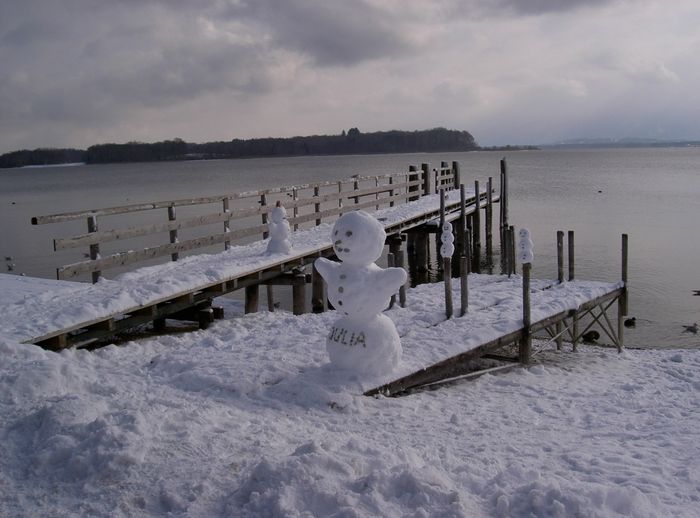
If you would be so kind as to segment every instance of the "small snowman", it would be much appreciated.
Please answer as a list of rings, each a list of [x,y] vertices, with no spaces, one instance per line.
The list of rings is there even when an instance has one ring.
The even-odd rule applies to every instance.
[[[323,258],[316,259],[315,266],[328,285],[328,299],[342,317],[335,322],[327,339],[327,349],[331,363],[341,368],[372,375],[388,372],[394,369],[400,360],[402,349],[399,336],[391,319],[381,313],[387,307],[390,297],[406,282],[407,274],[403,268],[381,268],[375,264],[383,250],[386,234],[381,223],[363,210],[343,214],[336,222],[332,231],[333,248],[340,263]]]
[[[289,240],[290,225],[287,219],[287,214],[285,209],[278,200],[275,206],[270,213],[270,220],[268,223],[269,240],[266,252],[268,254],[289,254],[291,250],[291,244]]]

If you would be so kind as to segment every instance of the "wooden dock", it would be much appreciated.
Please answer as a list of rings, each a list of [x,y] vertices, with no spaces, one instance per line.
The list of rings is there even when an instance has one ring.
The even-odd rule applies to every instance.
[[[469,217],[499,201],[502,195],[481,188],[477,191],[461,188],[458,164],[442,163],[439,169],[431,169],[428,163],[401,174],[378,177],[354,177],[346,180],[203,198],[152,203],[35,217],[32,223],[86,222],[88,232],[53,241],[56,251],[86,247],[90,258],[59,267],[56,276],[64,280],[89,274],[94,284],[81,283],[69,291],[48,291],[29,304],[11,304],[1,308],[0,328],[6,337],[56,350],[71,346],[88,346],[148,322],[159,328],[167,318],[195,320],[204,328],[217,314],[211,303],[214,298],[239,289],[246,289],[246,312],[258,310],[258,290],[261,285],[290,284],[294,286],[294,313],[305,313],[305,285],[312,283],[314,312],[325,308],[321,277],[305,271],[317,257],[333,255],[329,232],[333,223],[342,212],[359,209],[370,210],[385,226],[392,255],[403,257],[401,233],[414,231],[441,217],[441,191],[445,200],[444,215],[462,214]],[[290,213],[292,254],[284,255],[265,255],[267,216],[275,201],[280,199]],[[108,217],[163,210],[167,216],[166,222],[126,228],[103,225]],[[146,236],[167,235],[167,243],[110,253],[108,245]],[[104,278],[104,271],[158,257],[171,258],[170,263],[141,267],[111,280]],[[219,205],[220,211],[177,219],[175,207],[210,206]],[[195,250],[200,253],[215,243],[224,244],[224,252],[181,257],[181,253]],[[182,231],[200,227],[209,233],[195,237],[184,237]],[[223,225],[223,231],[211,232],[211,224]]]

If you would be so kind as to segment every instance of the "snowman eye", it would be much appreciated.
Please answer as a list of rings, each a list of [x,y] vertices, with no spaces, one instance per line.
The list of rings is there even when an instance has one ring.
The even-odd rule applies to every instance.
[[[334,233],[334,235],[337,235],[338,234],[338,230],[335,230]]]
[[[353,234],[352,231],[347,231],[346,234],[346,236],[350,237]]]

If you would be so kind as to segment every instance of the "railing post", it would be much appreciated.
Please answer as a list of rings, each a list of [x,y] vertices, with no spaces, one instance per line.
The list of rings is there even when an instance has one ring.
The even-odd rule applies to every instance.
[[[557,263],[558,281],[560,284],[564,282],[564,231],[557,231]],[[561,350],[563,346],[563,326],[562,321],[558,321],[555,325],[555,332],[557,336],[556,341],[557,350]]]
[[[409,183],[419,180],[419,174],[417,170],[416,166],[411,165],[410,167],[409,165],[408,180]],[[416,196],[410,196],[408,199],[409,202],[418,200],[420,196],[420,185],[412,185],[408,187],[408,193],[415,192],[417,193]]]
[[[343,190],[342,181],[339,180],[337,184],[338,186],[338,207],[340,211],[339,216],[343,214],[342,210],[343,208],[343,201],[342,194]]]
[[[318,199],[320,195],[320,189],[319,185],[315,185],[314,188],[314,197]],[[318,215],[321,211],[321,204],[318,202],[314,204],[314,212]],[[318,218],[315,221],[315,225],[318,226],[321,224],[321,220],[322,219]]]
[[[389,192],[389,199],[390,197],[389,207],[394,207],[395,203],[393,200],[395,193],[394,189],[392,188]],[[390,186],[393,186],[394,182],[394,178],[393,176],[389,176],[389,180],[388,181]]]
[[[459,162],[455,161],[452,162],[453,177],[454,185],[454,189],[460,189],[461,183],[461,179]]]
[[[428,195],[435,194],[435,179],[428,163],[423,163],[421,166],[423,177],[423,195]]]
[[[174,244],[178,243],[178,233],[177,228],[169,231],[170,244]],[[168,212],[168,221],[176,221],[176,217],[175,208],[173,205],[170,205],[167,210]],[[179,253],[175,252],[171,254],[171,260],[176,262],[179,258]]]
[[[293,196],[292,195],[294,204],[293,209],[293,217],[295,221],[298,216],[299,210],[297,205],[298,195],[298,191],[296,187],[295,186],[292,190]],[[298,230],[299,225],[295,222],[293,227],[294,231]]]
[[[93,215],[87,218],[87,225],[89,233],[94,233],[98,231],[97,216]],[[90,245],[89,249],[90,259],[95,260],[99,259],[100,255],[100,247],[99,243]],[[92,284],[97,283],[101,275],[101,270],[91,272]]]

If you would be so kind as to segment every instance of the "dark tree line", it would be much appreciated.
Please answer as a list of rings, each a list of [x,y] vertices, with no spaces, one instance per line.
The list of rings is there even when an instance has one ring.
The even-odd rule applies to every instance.
[[[20,151],[0,156],[0,167],[17,167],[27,165],[40,165],[75,162],[100,163],[131,162],[143,162],[173,160],[319,155],[462,151],[479,149],[470,132],[437,128],[420,131],[394,131],[362,133],[355,127],[338,135],[324,135],[277,138],[236,139],[229,141],[211,142],[199,144],[185,142],[179,139],[150,143],[131,142],[124,144],[102,144],[91,146],[87,151],[39,149],[32,151]],[[18,153],[23,159],[17,159]]]
[[[5,168],[20,167],[36,165],[49,165],[85,162],[85,151],[77,149],[60,149],[41,148],[32,150],[20,150],[0,155],[0,168]]]

